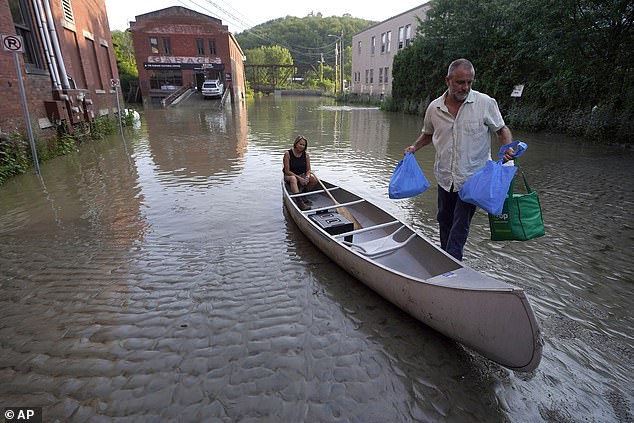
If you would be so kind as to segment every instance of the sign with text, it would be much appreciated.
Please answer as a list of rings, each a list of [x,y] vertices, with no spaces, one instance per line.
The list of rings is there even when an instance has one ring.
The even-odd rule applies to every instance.
[[[42,407],[4,407],[4,414],[5,422],[19,422],[38,423],[42,423]]]
[[[522,85],[518,85],[514,86],[514,88],[511,94],[511,97],[521,97],[523,92],[524,87],[523,83]]]
[[[195,64],[214,63],[218,64],[222,63],[220,57],[210,58],[212,57],[204,56],[189,57],[187,56],[149,56],[147,60],[148,63],[176,64]]]

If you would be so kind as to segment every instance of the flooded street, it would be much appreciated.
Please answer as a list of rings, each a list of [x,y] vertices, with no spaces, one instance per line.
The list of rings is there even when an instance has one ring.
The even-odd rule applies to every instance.
[[[273,96],[250,101],[235,110],[218,110],[216,101],[198,101],[175,108],[141,110],[141,127],[82,145],[80,152],[42,164],[42,180],[29,173],[0,185],[0,405],[43,407],[44,422],[168,421],[207,422],[634,422],[634,216],[634,152],[619,147],[594,145],[550,135],[513,132],[529,146],[521,162],[532,187],[540,194],[547,236],[526,242],[490,242],[487,214],[477,211],[465,252],[465,262],[475,269],[525,289],[540,324],[545,342],[542,363],[533,373],[515,373],[485,359],[413,319],[377,295],[332,262],[306,239],[282,208],[282,156],[298,133],[306,136],[313,169],[323,179],[333,181],[379,205],[438,243],[432,146],[419,150],[417,160],[433,186],[417,198],[393,201],[387,198],[388,181],[397,162],[421,129],[421,118],[366,108],[338,106],[326,98]]]

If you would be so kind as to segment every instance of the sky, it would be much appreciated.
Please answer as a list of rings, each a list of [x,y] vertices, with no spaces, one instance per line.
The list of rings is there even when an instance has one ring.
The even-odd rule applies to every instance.
[[[400,0],[396,2],[376,3],[365,0],[321,0],[313,2],[297,0],[149,0],[105,0],[111,30],[126,30],[129,26],[129,21],[135,20],[135,16],[173,6],[181,6],[222,20],[224,25],[228,26],[230,32],[237,34],[249,28],[273,19],[289,16],[304,17],[312,13],[321,13],[323,17],[334,16],[342,16],[347,13],[353,17],[376,21],[382,21],[423,4],[427,0]],[[369,6],[370,3],[379,4],[381,7]]]

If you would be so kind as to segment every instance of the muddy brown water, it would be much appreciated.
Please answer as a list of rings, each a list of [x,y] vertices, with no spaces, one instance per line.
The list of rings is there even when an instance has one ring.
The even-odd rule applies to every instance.
[[[372,108],[338,106],[325,98],[269,97],[252,100],[236,110],[218,110],[214,101],[191,101],[175,109],[142,109],[140,127],[81,147],[82,151],[42,164],[42,180],[29,173],[0,186],[0,405],[43,407],[44,421],[391,422],[633,422],[633,313],[634,180],[632,151],[540,134],[514,133],[530,147],[521,163],[542,200],[547,236],[527,242],[489,242],[487,215],[478,211],[464,256],[468,266],[526,289],[546,341],[541,366],[531,374],[515,373],[486,360],[414,320],[373,293],[318,251],[298,230],[283,210],[280,184],[282,155],[298,133],[308,138],[313,168],[324,180],[332,180],[378,204],[437,242],[436,199],[431,145],[416,154],[433,187],[414,199],[394,201],[387,198],[388,180],[404,149],[420,132],[420,118],[389,113]]]

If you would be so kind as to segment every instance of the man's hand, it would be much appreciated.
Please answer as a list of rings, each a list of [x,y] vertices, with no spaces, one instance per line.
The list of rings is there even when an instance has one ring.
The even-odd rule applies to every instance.
[[[511,148],[509,148],[504,151],[503,162],[514,160],[515,154],[514,150]]]

